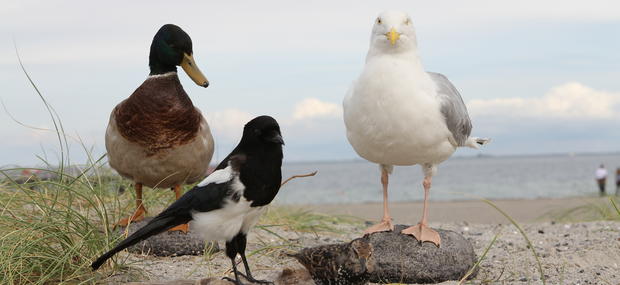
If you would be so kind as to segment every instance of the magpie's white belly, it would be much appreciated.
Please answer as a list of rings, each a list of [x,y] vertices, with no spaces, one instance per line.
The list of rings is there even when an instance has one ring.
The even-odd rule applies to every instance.
[[[426,74],[422,75],[404,72],[394,73],[393,70],[407,70],[407,68],[398,68],[399,63],[392,62],[386,65],[374,64],[370,62],[343,102],[344,112],[344,119],[347,130],[347,138],[357,153],[362,157],[375,163],[391,165],[409,165],[427,163],[439,163],[450,157],[456,148],[451,134],[446,125],[445,120],[440,110],[440,103],[437,99],[434,84]]]
[[[203,236],[205,240],[211,240],[215,241],[220,240],[229,241],[233,238],[240,232],[247,234],[252,227],[257,223],[261,215],[266,209],[266,207],[250,207],[251,203],[244,198],[242,196],[238,203],[230,200],[226,202],[225,206],[217,210],[206,212],[196,212],[192,213],[193,221],[192,227],[199,232]]]

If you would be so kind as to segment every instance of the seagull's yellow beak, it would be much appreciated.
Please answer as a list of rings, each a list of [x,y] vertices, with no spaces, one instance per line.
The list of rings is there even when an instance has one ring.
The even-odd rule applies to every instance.
[[[395,45],[396,41],[399,39],[400,35],[395,29],[396,28],[391,28],[391,30],[387,33],[385,34],[388,39],[390,40],[391,45]]]
[[[208,80],[207,79],[200,70],[197,66],[194,60],[192,55],[187,55],[189,54],[185,53],[182,61],[180,65],[183,69],[188,75],[196,84],[206,88],[209,84]]]

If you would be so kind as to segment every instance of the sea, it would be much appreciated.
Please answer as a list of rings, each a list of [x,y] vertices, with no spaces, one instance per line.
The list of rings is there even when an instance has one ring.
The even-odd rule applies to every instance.
[[[579,197],[597,196],[599,191],[593,174],[600,164],[604,164],[608,171],[607,194],[615,194],[616,169],[620,167],[620,153],[614,154],[578,154],[556,155],[453,157],[440,164],[437,172],[432,181],[430,196],[433,201],[466,200],[483,198],[492,199],[525,199]],[[332,204],[382,202],[382,194],[379,168],[376,164],[361,160],[354,161],[285,163],[283,167],[283,179],[296,175],[318,171],[314,177],[299,178],[291,181],[282,187],[276,199],[277,204]],[[389,180],[389,200],[403,202],[423,200],[422,173],[421,166],[396,166]]]

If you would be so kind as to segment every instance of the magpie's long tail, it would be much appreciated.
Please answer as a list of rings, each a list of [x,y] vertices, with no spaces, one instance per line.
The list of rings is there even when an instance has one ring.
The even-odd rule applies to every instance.
[[[163,217],[157,216],[146,225],[138,230],[127,238],[119,243],[116,247],[101,256],[91,264],[92,269],[96,270],[107,260],[117,253],[149,237],[158,234],[178,225],[188,222],[189,220],[185,221],[177,217],[171,216]]]

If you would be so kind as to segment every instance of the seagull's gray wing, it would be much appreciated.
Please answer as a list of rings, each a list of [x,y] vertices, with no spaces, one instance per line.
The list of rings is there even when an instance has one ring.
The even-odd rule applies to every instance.
[[[438,73],[428,72],[428,73],[437,86],[437,91],[441,106],[441,111],[445,118],[448,129],[450,130],[458,146],[464,146],[466,141],[470,135],[472,126],[466,107],[459,93],[452,83],[443,75]]]

